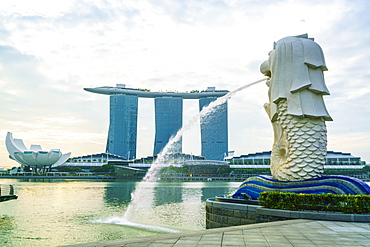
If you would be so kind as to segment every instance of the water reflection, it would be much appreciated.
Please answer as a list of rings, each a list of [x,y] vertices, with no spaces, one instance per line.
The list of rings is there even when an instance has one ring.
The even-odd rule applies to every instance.
[[[205,199],[217,195],[225,194],[236,188],[241,183],[211,182],[152,182],[144,183],[144,188],[131,220],[134,224],[123,223],[123,216],[131,199],[131,194],[138,182],[118,182],[55,180],[50,182],[37,180],[28,181],[12,180],[2,180],[2,183],[9,183],[14,185],[18,200],[0,203],[0,246],[53,246],[127,238],[137,237],[161,234],[168,232],[204,229],[205,219]]]
[[[201,188],[202,192],[202,196],[200,199],[201,201],[205,201],[209,198],[211,198],[217,196],[229,194],[229,193],[236,188],[231,185],[231,188],[229,184],[221,184],[221,187],[206,187],[206,186]],[[241,185],[240,184],[241,183],[234,183],[240,185],[235,185],[237,186]],[[225,186],[222,186],[223,185]]]
[[[128,204],[131,200],[131,195],[135,188],[136,182],[109,182],[111,183],[107,183],[107,185],[104,190],[104,201],[111,206],[120,206],[123,204]]]
[[[155,187],[154,192],[153,205],[156,206],[167,204],[182,202],[182,193],[181,186],[179,186],[179,184],[164,183],[160,183]]]

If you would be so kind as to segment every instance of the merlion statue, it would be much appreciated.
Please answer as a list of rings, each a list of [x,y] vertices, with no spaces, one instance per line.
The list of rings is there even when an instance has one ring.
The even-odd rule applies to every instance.
[[[325,83],[323,73],[327,69],[321,47],[305,34],[293,37],[286,37],[273,44],[274,48],[269,54],[269,59],[261,64],[261,72],[270,78],[266,83],[269,88],[268,95],[270,100],[264,106],[272,123],[274,132],[274,143],[272,149],[270,167],[273,178],[280,181],[298,181],[322,176],[326,159],[326,148],[327,142],[325,121],[333,121],[324,104],[323,95],[330,95]]]

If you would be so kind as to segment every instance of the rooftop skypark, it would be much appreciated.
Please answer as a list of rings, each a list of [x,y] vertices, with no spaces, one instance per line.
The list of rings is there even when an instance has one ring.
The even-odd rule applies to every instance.
[[[208,87],[207,90],[200,91],[196,90],[193,90],[189,92],[176,92],[168,91],[152,92],[148,89],[130,88],[126,88],[126,84],[117,84],[116,87],[107,86],[92,88],[84,88],[85,91],[101,94],[111,95],[116,94],[120,94],[135,95],[139,97],[148,98],[164,97],[169,96],[176,97],[180,97],[184,99],[198,99],[206,97],[220,97],[225,95],[230,91],[226,90],[216,90],[215,87]]]

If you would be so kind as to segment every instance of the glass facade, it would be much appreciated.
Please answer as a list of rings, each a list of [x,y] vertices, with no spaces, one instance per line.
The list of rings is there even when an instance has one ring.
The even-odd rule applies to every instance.
[[[200,121],[201,139],[201,155],[207,159],[212,160],[223,160],[226,153],[228,153],[228,125],[227,106],[227,102],[223,103],[215,108],[215,110],[206,116],[201,117]],[[217,99],[217,97],[208,97],[204,98],[199,98],[199,107],[200,111],[206,106],[207,106],[213,101]]]
[[[242,169],[251,168],[270,168],[270,161],[271,151],[263,151],[265,152],[252,153],[247,155],[243,155],[236,157],[229,157],[224,160],[230,163],[231,168],[244,168]],[[366,163],[365,161],[361,161],[361,157],[355,157],[348,153],[337,152],[331,151],[327,151],[327,156],[325,165],[323,169],[362,169]]]
[[[155,100],[155,136],[153,156],[161,152],[171,137],[176,134],[178,130],[182,127],[182,121],[183,99],[180,97],[156,97]],[[173,153],[177,152],[182,153],[182,138],[173,145],[170,151]]]
[[[106,152],[111,154],[118,155],[124,157],[128,159],[132,159],[136,158],[137,127],[138,107],[138,97],[134,95],[115,94],[110,96],[110,120],[107,143]]]

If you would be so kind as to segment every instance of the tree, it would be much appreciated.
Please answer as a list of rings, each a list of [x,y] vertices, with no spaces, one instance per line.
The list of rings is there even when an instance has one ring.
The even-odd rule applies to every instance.
[[[229,167],[225,168],[222,168],[218,169],[218,173],[221,174],[229,174],[231,172],[231,168]]]
[[[370,165],[365,165],[362,169],[363,172],[370,172]]]
[[[100,167],[95,168],[91,168],[91,171],[94,172],[115,172],[115,170],[114,165],[110,164],[106,164]]]
[[[55,168],[60,172],[82,172],[82,169],[78,167],[64,166],[60,166]]]

